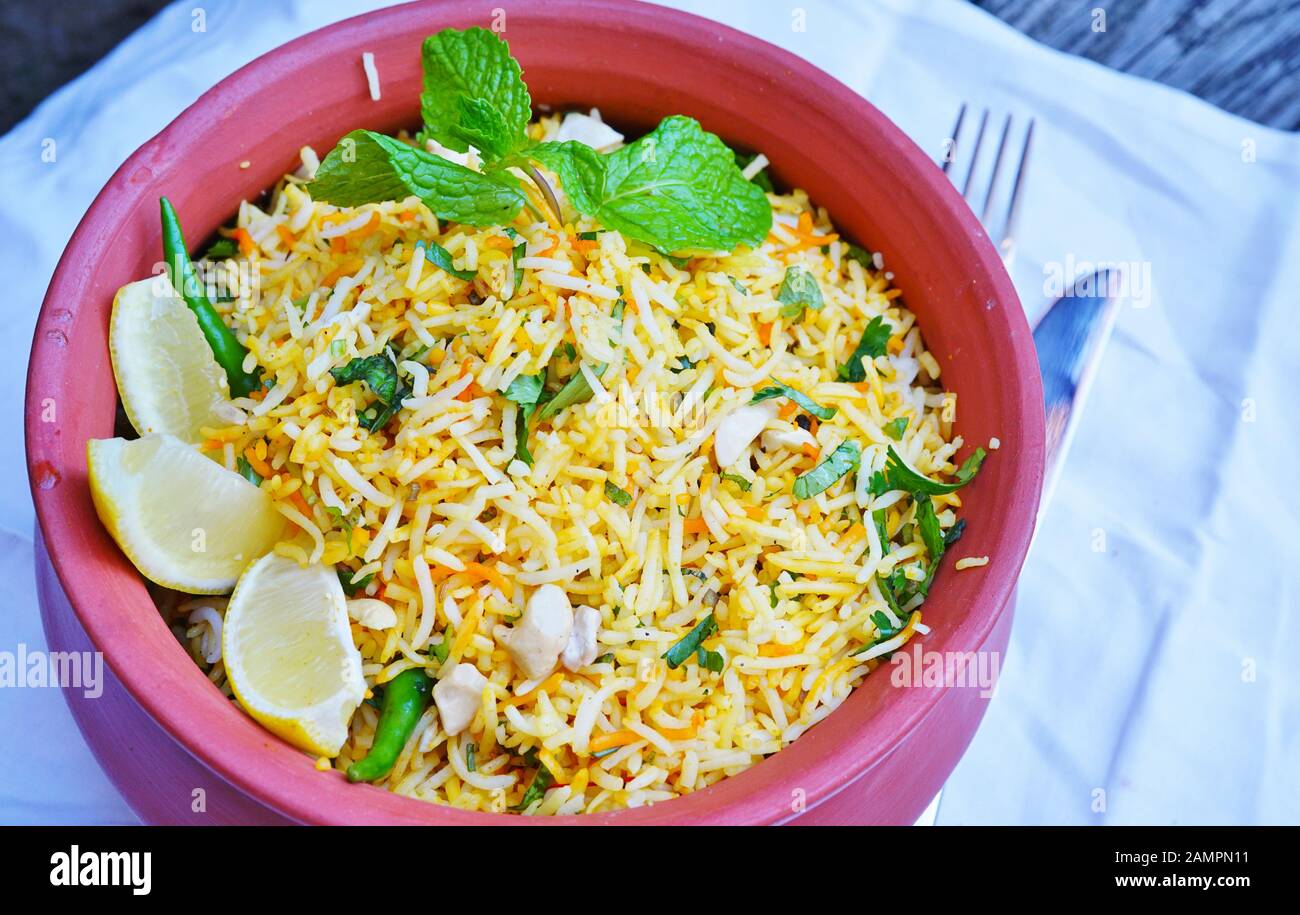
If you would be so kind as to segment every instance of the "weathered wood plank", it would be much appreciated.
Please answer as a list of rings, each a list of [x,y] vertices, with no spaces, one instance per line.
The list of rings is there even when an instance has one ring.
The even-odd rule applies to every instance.
[[[975,4],[1042,43],[1122,71],[1184,89],[1225,110],[1271,126],[1291,130],[1300,129],[1300,0],[972,0]],[[1104,31],[1098,30],[1101,18],[1096,11],[1104,11]]]

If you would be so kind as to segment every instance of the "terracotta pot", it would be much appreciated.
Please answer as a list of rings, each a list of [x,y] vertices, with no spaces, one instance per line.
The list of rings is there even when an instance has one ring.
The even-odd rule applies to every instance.
[[[81,626],[138,708],[160,726],[140,741],[174,741],[187,752],[176,759],[201,763],[208,781],[246,796],[248,820],[263,806],[290,820],[321,823],[484,823],[503,819],[406,799],[314,769],[313,761],[255,725],[202,676],[154,610],[141,579],[94,515],[86,480],[85,440],[112,436],[116,394],[105,340],[115,289],[148,274],[161,256],[156,200],[165,194],[178,206],[191,239],[201,239],[294,166],[304,143],[323,152],[351,128],[393,129],[418,123],[421,38],[447,26],[491,25],[495,1],[467,3],[418,3],[374,12],[312,33],[259,58],[213,88],[123,165],[94,202],[69,243],[51,282],[36,329],[28,381],[26,435],[33,497],[51,565],[37,560],[47,624],[65,634]],[[1004,651],[1009,630],[1012,594],[1034,524],[1043,468],[1043,412],[1035,353],[1023,313],[996,251],[965,204],[930,160],[876,109],[834,79],[784,51],[705,19],[626,0],[525,5],[509,12],[505,31],[537,104],[599,108],[608,119],[636,130],[672,113],[689,114],[736,146],[765,151],[778,181],[803,188],[830,211],[841,233],[883,253],[961,405],[956,428],[970,444],[1002,440],[974,484],[963,492],[968,530],[955,554],[992,556],[987,568],[957,573],[948,558],[925,610],[929,651]],[[699,824],[802,822],[911,822],[934,796],[971,739],[985,706],[976,689],[939,686],[895,687],[883,667],[823,722],[773,758],[707,789],[654,807],[569,819],[580,823]],[[370,101],[360,61],[362,51],[373,51],[382,83],[382,101]],[[129,795],[149,779],[128,769],[113,776]],[[119,703],[80,720],[130,715]],[[77,621],[58,603],[64,591]]]

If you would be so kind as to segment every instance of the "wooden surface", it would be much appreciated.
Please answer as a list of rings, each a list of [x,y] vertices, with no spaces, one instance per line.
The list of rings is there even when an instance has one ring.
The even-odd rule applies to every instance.
[[[1300,129],[1300,0],[972,0],[975,4],[1043,43],[1121,70],[1184,89],[1226,110],[1270,126],[1291,130]],[[0,4],[0,133],[8,130],[47,95],[89,67],[158,10],[167,0],[58,0],[56,16],[49,0],[3,0]],[[1095,9],[1105,10],[1105,31],[1093,31]]]
[[[1093,60],[1109,67],[1186,90],[1225,110],[1269,126],[1290,130],[1300,129],[1300,0],[991,0],[974,0],[976,5],[1046,45]],[[1094,12],[1097,8],[1105,11],[1105,32],[1093,31]]]

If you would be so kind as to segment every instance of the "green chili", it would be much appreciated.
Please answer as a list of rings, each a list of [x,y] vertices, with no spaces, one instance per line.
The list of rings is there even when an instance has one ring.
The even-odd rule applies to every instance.
[[[385,685],[383,706],[369,755],[348,767],[347,777],[350,782],[373,782],[389,773],[428,705],[432,688],[432,681],[422,668],[411,668],[400,673]]]
[[[226,372],[232,396],[246,396],[258,388],[260,368],[251,373],[243,371],[243,361],[248,352],[225,323],[207,298],[188,254],[179,220],[175,210],[167,197],[160,197],[164,259],[169,278],[194,315],[217,361]]]

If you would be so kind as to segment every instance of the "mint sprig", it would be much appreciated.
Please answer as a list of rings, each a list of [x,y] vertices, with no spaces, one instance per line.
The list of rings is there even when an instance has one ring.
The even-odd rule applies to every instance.
[[[740,245],[759,246],[772,226],[771,207],[761,186],[744,178],[733,150],[691,118],[673,115],[637,141],[605,155],[577,141],[534,143],[527,136],[532,100],[507,43],[487,29],[473,28],[462,31],[449,29],[428,37],[421,48],[424,73],[421,107],[424,127],[418,138],[432,138],[450,151],[463,152],[473,146],[480,154],[483,171],[475,171],[399,140],[366,130],[354,131],[326,156],[308,189],[314,198],[344,207],[416,196],[440,218],[477,226],[509,224],[525,205],[540,216],[520,187],[525,176],[536,185],[559,220],[564,221],[556,195],[534,163],[542,164],[557,174],[574,210],[662,252],[731,250]]]
[[[687,250],[730,250],[739,245],[758,246],[771,229],[771,209],[763,189],[745,179],[735,162],[734,153],[716,136],[703,130],[698,121],[682,115],[665,118],[655,130],[630,144],[605,155],[575,141],[539,144],[530,153],[557,174],[574,208],[627,236],[668,252]]]
[[[528,145],[526,131],[531,115],[531,99],[518,62],[511,56],[507,42],[489,30],[475,27],[463,31],[448,29],[426,38],[422,46],[423,82],[421,109],[425,133],[452,151],[465,152],[471,144],[477,148],[485,161],[501,159]]]
[[[402,200],[414,194],[439,218],[477,226],[499,225],[509,223],[526,203],[523,193],[507,179],[477,172],[387,136],[366,130],[357,130],[348,134],[324,159],[308,189],[313,199],[347,207],[388,200]]]

